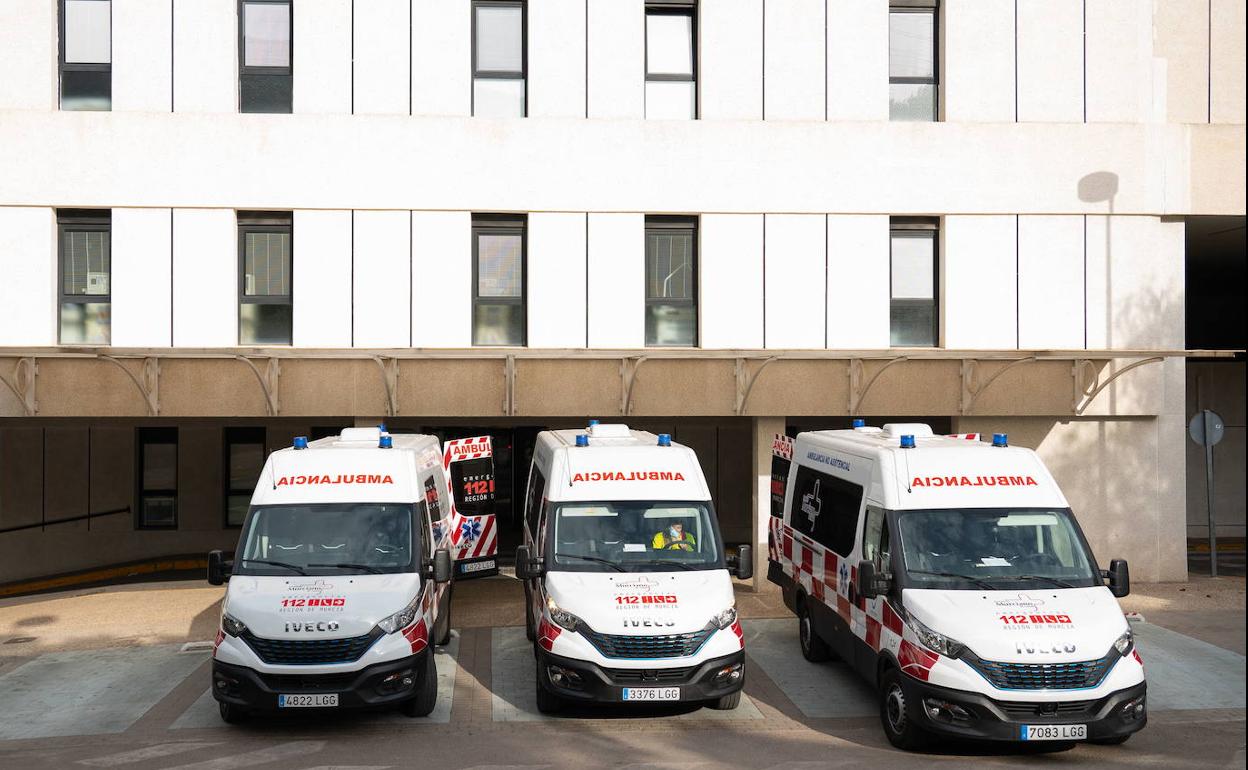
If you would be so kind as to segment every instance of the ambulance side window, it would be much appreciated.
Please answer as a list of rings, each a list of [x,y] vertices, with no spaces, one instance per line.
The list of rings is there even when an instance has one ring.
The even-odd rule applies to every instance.
[[[534,465],[529,480],[528,493],[526,499],[526,521],[531,534],[536,538],[539,513],[544,497],[545,481],[544,477],[536,465]]]
[[[433,523],[437,523],[443,518],[444,512],[442,506],[443,497],[436,481],[435,477],[431,474],[425,478],[423,483],[424,489],[424,501],[427,507],[428,513],[430,518]]]
[[[840,555],[847,556],[852,550],[858,527],[858,518],[864,491],[861,486],[799,464],[796,471],[793,495],[790,503],[789,520],[790,526]]]
[[[884,511],[874,506],[868,506],[865,520],[863,538],[863,558],[875,562],[876,566],[884,571],[889,570],[890,558],[889,532]]]

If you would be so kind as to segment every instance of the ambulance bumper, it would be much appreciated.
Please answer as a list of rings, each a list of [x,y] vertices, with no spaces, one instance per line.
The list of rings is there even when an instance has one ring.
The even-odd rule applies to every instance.
[[[952,738],[997,741],[1023,741],[1022,733],[1026,725],[1087,725],[1087,741],[1111,739],[1131,734],[1143,728],[1147,724],[1146,686],[1144,682],[1093,700],[1080,700],[1078,691],[1056,696],[1054,701],[1041,703],[992,699],[980,694],[934,686],[906,675],[902,679],[908,717],[928,731]],[[937,716],[930,714],[934,706]]]
[[[212,677],[212,694],[218,701],[257,711],[278,710],[278,695],[338,694],[338,708],[361,708],[397,704],[413,697],[424,669],[424,656],[432,654],[432,647],[420,653],[397,660],[372,665],[355,671],[327,674],[269,674],[245,667],[213,660]]]
[[[713,700],[741,690],[744,684],[744,651],[689,666],[655,664],[651,669],[604,668],[590,662],[551,654],[539,648],[537,652],[540,686],[568,700],[605,703],[624,703],[624,689],[647,688],[679,688],[679,699],[663,701],[636,701],[650,705],[674,702],[697,702]]]

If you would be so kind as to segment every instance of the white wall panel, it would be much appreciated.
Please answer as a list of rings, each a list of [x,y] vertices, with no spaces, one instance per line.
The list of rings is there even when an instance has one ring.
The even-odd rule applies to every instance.
[[[1209,84],[1210,56],[1210,0],[1156,0],[1154,7],[1153,30],[1153,52],[1158,66],[1164,66],[1164,93],[1167,123],[1207,123],[1209,118],[1210,97]]]
[[[826,217],[822,215],[789,215],[773,214],[764,216],[765,260],[765,348],[824,349],[826,330],[826,282],[827,278]]]
[[[1184,281],[1184,225],[1182,221],[1163,221],[1156,217],[1141,216],[1121,217],[1088,216],[1086,233],[1087,261],[1087,324],[1088,348],[1178,348],[1184,345],[1184,303],[1181,289]]]
[[[528,346],[538,348],[586,347],[586,275],[587,259],[586,244],[587,228],[586,215],[581,213],[530,213],[528,217],[527,246],[527,294]]]
[[[702,348],[741,348],[754,349],[763,347],[763,216],[755,214],[705,214],[700,217],[698,254],[700,342]]]
[[[56,344],[59,309],[57,305],[57,229],[54,209],[29,207],[0,207],[0,265],[4,265],[4,279],[0,281],[0,346],[47,346]]]
[[[335,114],[351,114],[352,79],[352,0],[299,0],[293,7],[293,75],[292,108],[294,113]]]
[[[411,0],[413,13],[411,59],[411,96],[412,114],[466,116],[471,114],[471,5],[469,0]],[[406,112],[406,106],[400,110],[376,110]],[[361,112],[357,92],[357,112]],[[535,4],[529,3],[530,13]],[[383,59],[378,65],[387,66]],[[359,55],[359,45],[357,41],[357,59]]]
[[[235,212],[227,209],[173,209],[173,342],[175,347],[231,347],[238,345],[238,238]]]
[[[640,119],[644,117],[644,5],[642,0],[587,0],[588,52],[588,115],[592,118],[633,118]]]
[[[645,282],[644,235],[644,215],[629,213],[589,213],[588,218],[588,281],[587,312],[590,348],[644,348],[645,338],[644,315]]]
[[[827,225],[827,345],[829,349],[866,349],[890,347],[890,242],[889,217],[885,215],[829,215]]]
[[[178,112],[203,112],[234,113],[238,111],[238,75],[237,4],[232,2],[205,2],[201,0],[173,0],[173,35],[174,110]]]
[[[53,110],[57,108],[59,98],[57,4],[53,2],[16,2],[0,2],[0,101],[0,110],[17,109]]]
[[[1245,124],[1245,104],[1246,4],[1241,0],[1212,0],[1210,7],[1210,73],[1211,123]]]
[[[1010,122],[1014,120],[1015,102],[1014,0],[947,0],[944,11],[944,63],[943,92],[945,117],[949,121]]]
[[[354,114],[408,114],[411,103],[411,56],[409,31],[411,27],[411,0],[370,0],[354,3]]]
[[[544,0],[528,4],[528,115],[534,117],[585,117],[586,5],[584,0]]]
[[[171,110],[172,90],[172,4],[167,0],[112,0],[112,111],[125,110],[167,112]]]
[[[293,212],[292,255],[293,345],[297,347],[322,348],[345,348],[351,346],[352,311],[350,286],[352,279],[352,213],[347,210],[297,210]]]
[[[1084,283],[1084,222],[1082,216],[1020,216],[1018,220],[1018,331],[1019,347],[1025,349],[1071,349],[1084,347],[1085,300]]]
[[[471,213],[457,211],[414,211],[412,215],[413,302],[412,325],[412,343],[414,347],[466,348],[471,346],[472,247]]]
[[[1017,347],[1017,303],[1016,216],[945,216],[941,258],[942,320],[944,347],[957,349],[1008,349]]]
[[[889,9],[887,0],[827,0],[827,116],[829,120],[889,120],[888,84],[888,39]]]
[[[111,255],[112,345],[122,347],[163,347],[172,345],[172,210],[165,208],[142,209],[113,208],[111,214]]]
[[[1018,24],[1018,120],[1042,122],[1081,122],[1083,118],[1083,0],[1017,0]]]
[[[700,52],[698,68],[699,83],[700,117],[707,119],[760,119],[762,115],[762,3],[758,0],[711,0],[698,4],[698,20]]]
[[[770,120],[823,120],[825,116],[825,0],[775,0],[765,3],[764,36],[764,118]]]
[[[1153,65],[1152,60],[1152,4],[1143,0],[1086,0],[1086,61],[1087,122],[1146,122],[1152,114]]]
[[[407,211],[354,211],[354,268],[353,306],[354,320],[354,346],[358,348],[408,347],[411,336],[411,286],[413,281],[411,243],[411,214]]]

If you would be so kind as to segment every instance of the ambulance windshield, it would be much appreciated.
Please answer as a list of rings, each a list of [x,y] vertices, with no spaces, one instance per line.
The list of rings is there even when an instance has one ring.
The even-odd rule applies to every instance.
[[[723,568],[722,553],[709,505],[701,502],[612,501],[561,504],[552,516],[548,545],[556,570],[600,572],[665,571],[713,569]]]
[[[909,584],[913,587],[946,589],[1027,588],[1034,589],[1098,586],[1085,545],[1069,510],[942,509],[900,512],[897,519],[902,554]]]
[[[333,575],[413,572],[416,566],[411,504],[332,503],[324,504],[259,506],[253,508],[247,520],[242,546],[235,561],[234,574],[263,575]]]

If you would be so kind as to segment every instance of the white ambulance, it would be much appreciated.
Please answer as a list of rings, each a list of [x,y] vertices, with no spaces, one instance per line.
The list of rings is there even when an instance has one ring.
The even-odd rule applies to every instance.
[[[1102,573],[1066,500],[1035,452],[1009,446],[1005,435],[996,433],[990,445],[974,436],[938,437],[924,424],[893,424],[874,429],[855,421],[855,429],[800,433],[791,444],[777,436],[776,454],[792,453],[783,507],[771,521],[769,579],[781,585],[786,605],[798,615],[801,652],[810,662],[840,657],[878,689],[882,727],[893,746],[915,750],[935,736],[1006,741],[1122,742],[1147,723],[1144,666],[1117,599],[1129,591],[1127,562],[1114,559]]]
[[[292,709],[396,706],[408,716],[425,716],[435,707],[437,679],[432,645],[449,641],[451,560],[446,520],[450,497],[440,449],[435,436],[391,435],[378,428],[347,428],[338,435],[309,443],[305,437],[295,437],[292,447],[271,453],[263,467],[233,560],[226,562],[220,550],[209,553],[208,581],[217,586],[229,580],[213,652],[212,691],[225,722],[238,722],[254,712]]]
[[[516,573],[525,585],[527,634],[535,642],[537,707],[544,712],[555,712],[568,702],[644,703],[695,702],[721,709],[736,708],[744,682],[744,641],[737,615],[730,571],[743,579],[752,575],[750,548],[743,545],[735,556],[725,556],[710,495],[695,453],[667,436],[629,430],[624,424],[594,424],[582,431],[549,431],[538,434],[529,478],[525,514],[525,544],[516,550]]]

